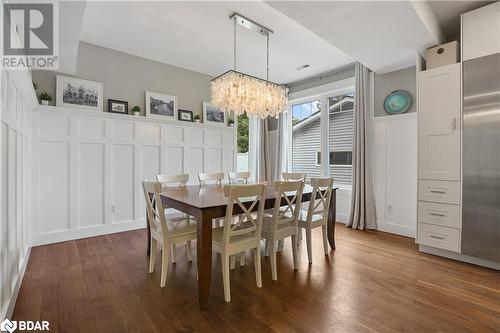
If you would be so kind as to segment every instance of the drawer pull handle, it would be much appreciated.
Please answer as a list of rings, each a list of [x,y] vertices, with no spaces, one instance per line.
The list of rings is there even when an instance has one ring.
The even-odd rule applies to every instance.
[[[429,237],[435,239],[442,240],[446,239],[442,236],[432,235],[429,235]]]
[[[430,190],[431,193],[440,194],[445,194],[446,192],[447,191],[437,190]]]
[[[441,217],[445,217],[445,214],[437,213],[430,213],[431,216]]]

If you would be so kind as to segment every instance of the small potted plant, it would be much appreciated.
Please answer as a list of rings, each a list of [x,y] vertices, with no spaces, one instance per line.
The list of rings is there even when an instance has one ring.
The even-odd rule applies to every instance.
[[[49,102],[52,101],[52,96],[48,93],[45,91],[40,94],[41,105],[49,105]]]
[[[228,126],[230,127],[234,127],[234,120],[233,118],[229,118],[228,121]]]
[[[139,116],[140,115],[140,111],[141,111],[140,107],[136,105],[136,106],[133,107],[131,111],[132,111],[132,112],[135,116]]]
[[[199,123],[200,121],[200,114],[199,116],[198,114],[194,116],[194,119],[196,123]]]

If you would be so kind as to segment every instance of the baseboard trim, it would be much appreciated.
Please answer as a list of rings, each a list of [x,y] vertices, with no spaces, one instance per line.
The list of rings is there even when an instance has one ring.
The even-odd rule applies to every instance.
[[[377,230],[380,231],[389,233],[403,236],[411,238],[415,238],[415,230],[410,228],[411,227],[396,224],[390,223],[383,221],[377,220]]]
[[[492,261],[470,256],[462,254],[440,249],[435,248],[424,245],[419,245],[419,251],[430,254],[445,257],[451,259],[468,263],[485,267],[497,270],[500,270],[500,263]]]
[[[2,313],[1,322],[5,319],[11,319],[13,314],[13,313],[17,300],[20,289],[29,260],[31,252],[31,247],[28,247],[19,273],[17,277],[17,280],[11,296],[6,308],[5,313]]]
[[[31,246],[36,246],[49,244],[72,240],[104,235],[133,230],[145,228],[146,227],[146,223],[145,219],[135,221],[130,221],[117,223],[71,230],[67,230],[42,234],[35,236],[30,240]]]

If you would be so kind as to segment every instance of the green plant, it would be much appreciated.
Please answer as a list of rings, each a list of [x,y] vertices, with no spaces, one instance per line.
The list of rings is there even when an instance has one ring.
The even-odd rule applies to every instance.
[[[40,95],[40,100],[52,101],[52,96],[48,93],[44,91]]]
[[[132,111],[132,113],[140,112],[141,111],[140,107],[136,105],[136,106],[133,107],[131,111]]]
[[[237,137],[238,153],[244,153],[248,152],[249,146],[249,120],[245,112],[244,114],[237,116]]]
[[[234,119],[233,118],[229,118],[228,120],[228,124],[231,125],[235,123]]]
[[[194,116],[195,121],[196,120],[199,120],[200,118],[200,114],[199,116],[198,114]]]

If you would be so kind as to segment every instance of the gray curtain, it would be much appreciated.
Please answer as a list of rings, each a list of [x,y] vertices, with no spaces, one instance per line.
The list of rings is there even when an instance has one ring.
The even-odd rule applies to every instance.
[[[249,155],[250,170],[254,179],[259,182],[272,180],[272,168],[270,158],[270,151],[269,128],[267,119],[250,118],[250,124],[249,129],[251,132],[251,152]]]
[[[370,149],[367,141],[369,114],[369,77],[368,69],[358,62],[355,66],[355,88],[354,111],[354,131],[353,166],[352,194],[350,218],[347,226],[356,229],[376,229],[375,206],[373,192],[373,188]]]

